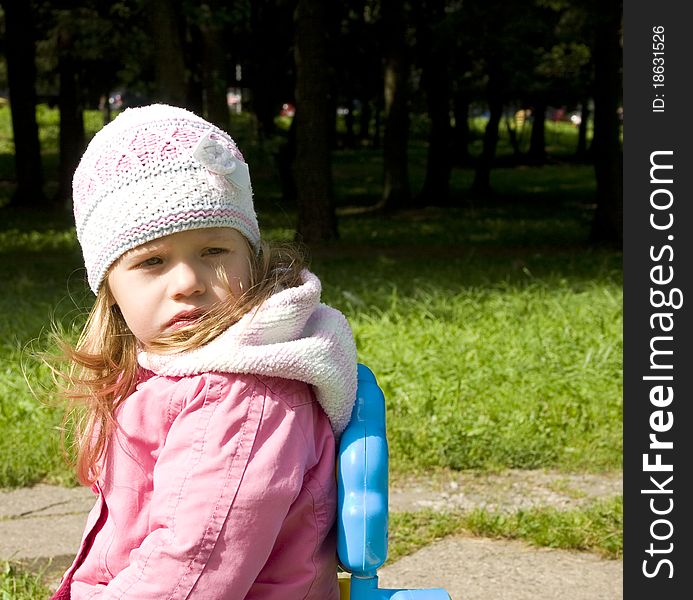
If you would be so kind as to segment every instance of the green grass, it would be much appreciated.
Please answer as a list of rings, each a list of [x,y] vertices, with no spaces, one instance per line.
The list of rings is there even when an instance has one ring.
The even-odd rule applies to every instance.
[[[563,511],[546,508],[522,511],[508,515],[494,514],[484,510],[477,510],[465,516],[466,527],[478,536],[525,540],[537,546],[597,552],[606,558],[621,558],[623,554],[623,498],[619,496],[613,498],[596,502],[584,510]]]
[[[394,469],[426,468],[439,466],[457,469],[514,467],[519,468],[612,469],[621,467],[621,295],[608,258],[593,255],[587,259],[595,262],[595,280],[581,280],[551,272],[552,258],[539,255],[520,267],[506,261],[454,259],[426,273],[426,260],[376,262],[366,281],[352,265],[330,270],[325,279],[339,282],[334,304],[341,304],[354,327],[361,360],[371,366],[386,394],[388,413],[388,432]]]
[[[569,158],[574,155],[577,147],[578,128],[569,121],[561,121],[545,120],[545,146],[547,154],[555,158]],[[477,155],[481,153],[483,142],[483,134],[488,118],[476,117],[469,120],[472,139],[469,150],[472,155]],[[513,150],[508,137],[506,119],[502,118],[499,127],[499,139],[497,151],[498,156],[508,156],[512,154]],[[531,121],[525,121],[523,125],[515,128],[519,148],[522,153],[526,153],[530,147]],[[588,129],[587,143],[591,142],[592,134],[591,125]],[[511,126],[515,127],[515,124],[511,122]]]
[[[40,600],[50,598],[50,591],[42,581],[42,573],[35,574],[8,562],[4,562],[4,564],[0,564],[0,600]]]
[[[405,211],[390,217],[342,212],[339,242],[313,248],[312,267],[324,282],[324,300],[342,310],[353,325],[361,361],[373,368],[386,395],[392,471],[408,472],[436,467],[457,469],[554,468],[569,470],[612,470],[621,468],[622,432],[622,276],[620,251],[587,246],[595,181],[591,167],[561,163],[538,167],[498,168],[491,175],[497,198],[490,205],[466,196],[472,177],[471,169],[455,169],[450,183],[457,206]],[[0,314],[10,317],[0,320],[0,455],[0,487],[22,486],[38,481],[75,482],[63,462],[59,442],[60,410],[43,403],[51,387],[48,370],[31,357],[30,349],[44,349],[51,319],[68,328],[81,322],[92,297],[85,286],[81,256],[69,215],[27,215],[0,208]],[[272,177],[271,152],[258,143],[247,115],[234,120],[234,128],[252,165],[261,227],[266,238],[292,239],[295,208],[280,204]],[[379,192],[381,167],[379,150],[335,152],[335,186],[339,206],[373,204]],[[56,143],[56,112],[41,108],[42,139],[49,153]],[[423,178],[425,145],[412,145],[412,182]],[[88,117],[88,130],[97,129],[99,114]],[[0,131],[7,126],[7,109],[0,109]]]
[[[436,541],[455,534],[473,535],[491,538],[521,540],[537,546],[569,550],[588,551],[596,553],[605,558],[618,559],[623,556],[623,497],[618,497],[597,501],[585,508],[568,511],[546,508],[540,508],[507,514],[478,509],[468,513],[452,512],[439,512],[428,510],[417,512],[396,513],[390,514],[390,528],[388,560],[392,562]]]
[[[56,177],[58,164],[59,130],[59,112],[57,108],[50,108],[44,104],[39,104],[36,111],[37,123],[39,127],[39,140],[41,148],[44,173],[46,179],[51,180]],[[8,106],[0,107],[0,183],[5,184],[0,187],[0,206],[6,202],[9,196],[9,188],[6,184],[15,177],[14,166],[14,138],[11,123],[11,113]],[[101,113],[97,111],[85,111],[85,133],[88,139],[103,125]],[[48,187],[53,184],[50,180]]]
[[[492,214],[473,226],[468,211],[442,211],[411,219],[401,217],[389,224],[371,217],[345,220],[343,241],[314,251],[313,268],[324,281],[324,300],[344,311],[353,326],[361,360],[373,368],[387,397],[389,438],[393,470],[408,471],[432,467],[497,469],[506,467],[593,470],[620,468],[622,428],[622,303],[620,254],[607,250],[539,245],[516,247],[472,241],[489,220],[499,232],[513,224]],[[70,226],[47,222],[42,226],[7,218],[8,229],[0,233],[0,280],[4,282],[0,313],[13,317],[0,323],[0,356],[3,366],[0,389],[0,450],[4,458],[0,470],[0,486],[26,485],[38,480],[69,481],[58,447],[59,413],[33,398],[25,379],[40,393],[51,385],[47,370],[25,352],[28,342],[40,350],[51,318],[67,327],[79,322],[91,297],[84,285],[80,254]],[[278,226],[267,231],[270,237],[285,238],[289,229]],[[551,232],[551,227],[534,222],[527,230]]]
[[[622,253],[586,245],[593,207],[594,175],[589,166],[558,163],[540,167],[499,168],[492,170],[493,204],[484,203],[468,195],[474,172],[455,168],[450,181],[454,208],[410,210],[388,217],[342,211],[339,242],[313,248],[312,267],[323,281],[323,299],[345,312],[354,329],[361,359],[373,369],[386,395],[391,469],[402,474],[434,468],[468,469],[545,468],[581,471],[620,470],[622,450]],[[45,349],[51,320],[68,329],[81,323],[92,297],[84,282],[84,270],[70,215],[23,214],[0,208],[0,488],[45,481],[73,485],[76,481],[64,461],[60,445],[61,408],[52,406],[49,372],[31,353]],[[487,512],[394,514],[391,518],[391,561],[437,538],[461,532],[526,540],[536,544],[594,551],[613,558],[622,555],[622,503],[617,498],[574,511],[532,510],[509,515]],[[260,224],[267,239],[292,239],[296,210],[281,203],[270,144],[260,144],[246,115],[234,120],[233,131],[252,167]],[[369,206],[379,199],[382,163],[379,150],[336,151],[333,163],[337,206]],[[20,566],[6,564],[0,578],[0,598],[34,599],[48,596],[39,579]],[[0,108],[0,207],[11,193],[13,162],[8,110]],[[49,180],[56,175],[57,112],[39,109],[44,164]],[[558,124],[547,135],[551,150],[566,158],[573,152],[576,132]],[[416,192],[424,177],[426,144],[414,140],[410,149],[412,190]],[[99,128],[99,113],[90,113],[87,122],[88,135]],[[509,146],[502,136],[499,152],[507,157]]]
[[[388,432],[394,470],[420,470],[439,466],[457,469],[539,468],[548,466],[568,470],[612,470],[621,468],[622,430],[622,285],[620,253],[587,247],[579,241],[587,235],[588,224],[580,208],[561,216],[554,208],[525,206],[516,209],[500,208],[424,211],[401,215],[389,221],[365,218],[342,219],[343,242],[316,252],[315,269],[324,281],[326,300],[347,313],[355,332],[361,360],[371,366],[386,394],[388,413]],[[542,186],[541,171],[532,171],[527,178]]]
[[[58,428],[61,422],[61,411],[43,402],[52,387],[48,369],[32,357],[29,348],[40,338],[44,340],[52,318],[65,323],[75,311],[74,305],[68,299],[67,277],[80,259],[72,229],[58,223],[37,225],[34,217],[13,222],[9,215],[0,234],[0,313],[6,317],[0,321],[0,361],[1,366],[0,387],[0,454],[0,487],[28,485],[42,479],[53,482],[67,483],[74,481],[63,459]],[[34,349],[41,351],[44,347],[40,342]],[[87,296],[80,282],[82,297]]]

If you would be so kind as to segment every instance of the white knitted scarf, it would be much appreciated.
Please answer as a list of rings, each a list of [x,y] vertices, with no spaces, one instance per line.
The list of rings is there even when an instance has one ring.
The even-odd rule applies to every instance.
[[[317,398],[329,419],[335,434],[339,436],[349,421],[356,394],[356,347],[350,327],[345,317],[335,309],[320,303],[321,284],[318,278],[307,270],[303,270],[301,285],[283,290],[273,295],[257,308],[244,315],[239,321],[206,345],[183,353],[164,355],[141,351],[138,356],[139,365],[160,375],[173,376],[185,376],[214,371],[272,376],[303,381],[313,386]]]

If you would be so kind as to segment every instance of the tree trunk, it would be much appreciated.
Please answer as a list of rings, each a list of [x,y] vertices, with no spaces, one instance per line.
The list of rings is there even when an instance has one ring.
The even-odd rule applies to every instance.
[[[453,96],[453,108],[455,120],[455,126],[453,132],[453,150],[455,163],[459,165],[466,165],[470,163],[469,147],[470,137],[469,112],[470,101],[468,95],[458,90]]]
[[[43,177],[38,130],[36,118],[36,101],[35,82],[36,74],[33,17],[31,10],[31,2],[10,0],[1,2],[5,12],[5,43],[12,124],[15,150],[15,167],[17,187],[10,201],[13,206],[30,207],[44,204],[46,199],[43,190]]]
[[[227,91],[225,49],[222,28],[223,24],[218,23],[214,18],[214,13],[219,9],[219,1],[213,1],[203,5],[211,14],[202,14],[200,27],[202,52],[203,113],[207,119],[224,130],[228,130],[230,124]]]
[[[291,51],[294,35],[292,20],[294,10],[290,2],[274,2],[270,0],[253,0],[250,4],[250,28],[253,42],[247,50],[249,54],[248,64],[244,72],[244,87],[250,88],[250,100],[251,108],[257,119],[258,131],[261,140],[269,138],[276,133],[275,120],[282,104],[295,102],[294,59]]]
[[[484,132],[482,152],[477,162],[474,181],[472,187],[475,194],[482,196],[487,196],[491,194],[490,175],[491,166],[495,157],[497,145],[499,137],[499,124],[502,116],[503,104],[502,97],[496,88],[498,84],[496,81],[497,75],[491,74],[489,82],[489,109],[490,113],[489,120]]]
[[[179,3],[174,0],[150,0],[150,20],[152,28],[157,100],[179,106],[185,106],[187,97],[186,72],[183,50],[183,44],[180,27]]]
[[[607,12],[597,25],[595,32],[594,60],[595,64],[595,89],[594,136],[592,148],[597,187],[596,198],[597,205],[591,231],[591,241],[598,242],[623,244],[622,150],[620,140],[620,123],[617,110],[621,93],[621,56],[620,33],[622,14],[622,2],[609,2]]]
[[[361,111],[359,121],[359,142],[362,144],[366,144],[370,143],[370,132],[371,110],[371,106],[370,99],[364,97],[361,102]]]
[[[382,108],[381,104],[380,99],[375,105],[373,110],[374,132],[373,130],[372,145],[373,149],[378,149],[381,147],[382,131]]]
[[[275,154],[275,162],[282,191],[282,200],[288,204],[292,204],[296,202],[297,195],[296,186],[292,169],[296,156],[296,119],[294,118],[291,122],[286,139],[279,147]]]
[[[578,131],[578,142],[576,150],[576,158],[583,159],[587,156],[587,135],[588,123],[590,116],[589,102],[587,98],[581,102],[580,117],[581,118]]]
[[[545,125],[547,105],[546,101],[536,101],[533,107],[533,116],[531,133],[530,138],[530,146],[528,152],[528,156],[534,163],[543,163],[546,158]]]
[[[425,205],[434,204],[449,204],[449,189],[451,170],[451,150],[452,132],[450,118],[450,90],[448,70],[448,53],[445,46],[433,40],[434,34],[430,27],[444,17],[443,2],[432,2],[430,9],[430,22],[425,25],[430,29],[425,34],[429,39],[423,44],[424,56],[421,82],[426,94],[427,106],[430,123],[429,142],[426,173],[423,186],[419,196],[419,202]]]
[[[73,34],[66,26],[61,26],[57,36],[59,87],[59,94],[58,103],[60,115],[59,153],[59,184],[55,199],[56,203],[63,204],[69,206],[72,188],[72,178],[85,146],[85,134],[82,105],[79,96],[80,89],[73,45]]]
[[[409,117],[407,103],[408,62],[406,55],[406,28],[402,4],[393,0],[382,0],[384,40],[384,117],[383,164],[384,170],[383,193],[379,206],[385,210],[390,210],[410,204],[411,200],[408,169],[408,157]]]
[[[521,154],[520,144],[519,139],[517,133],[517,129],[514,120],[510,118],[506,115],[504,120],[506,129],[508,136],[509,142],[513,151],[513,155],[517,160]]]
[[[109,96],[108,91],[100,96],[99,109],[102,114],[102,121],[104,127],[109,124],[112,119],[112,113],[111,106],[109,100]]]
[[[330,108],[329,69],[327,55],[327,8],[323,0],[299,0],[295,14],[295,52],[296,74],[296,158],[294,168],[298,209],[298,236],[307,244],[326,241],[337,237],[337,228],[333,200],[330,148],[330,138],[334,120]]]

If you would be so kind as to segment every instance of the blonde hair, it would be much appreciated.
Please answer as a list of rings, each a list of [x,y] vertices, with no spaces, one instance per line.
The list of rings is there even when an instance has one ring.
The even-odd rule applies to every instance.
[[[99,477],[99,468],[114,430],[117,426],[115,416],[117,409],[133,391],[138,378],[137,340],[128,327],[118,307],[114,303],[106,280],[98,290],[96,299],[76,344],[71,344],[58,336],[58,340],[63,368],[52,366],[62,393],[70,401],[64,422],[73,421],[76,451],[75,468],[78,479],[85,485],[92,484]],[[149,344],[158,353],[175,353],[202,346],[216,337],[253,308],[260,305],[275,292],[301,284],[300,272],[305,267],[305,258],[300,248],[293,245],[270,245],[263,240],[259,254],[250,251],[250,285],[238,299],[232,297],[214,306],[196,323],[165,335]],[[228,283],[224,273],[220,271],[219,276]]]

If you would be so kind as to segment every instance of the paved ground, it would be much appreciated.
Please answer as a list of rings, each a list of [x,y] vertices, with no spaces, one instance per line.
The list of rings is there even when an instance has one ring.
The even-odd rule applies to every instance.
[[[622,561],[603,560],[593,554],[533,548],[523,543],[460,536],[445,539],[380,570],[381,587],[445,587],[455,600],[619,600],[622,596]],[[542,472],[510,471],[499,475],[449,474],[433,474],[421,479],[393,480],[390,498],[391,510],[416,510],[422,508],[468,508],[484,506],[498,510],[511,510],[539,505],[569,508],[595,497],[621,493],[621,475],[570,475]],[[17,560],[34,569],[47,565],[48,580],[56,581],[73,558],[79,544],[86,516],[93,503],[93,494],[85,488],[70,489],[39,484],[31,488],[0,492],[0,560]]]
[[[459,537],[445,539],[402,559],[380,571],[380,586],[386,588],[408,587],[415,588],[444,587],[454,600],[619,600],[623,598],[622,562],[601,559],[594,554],[532,548],[521,542]]]

